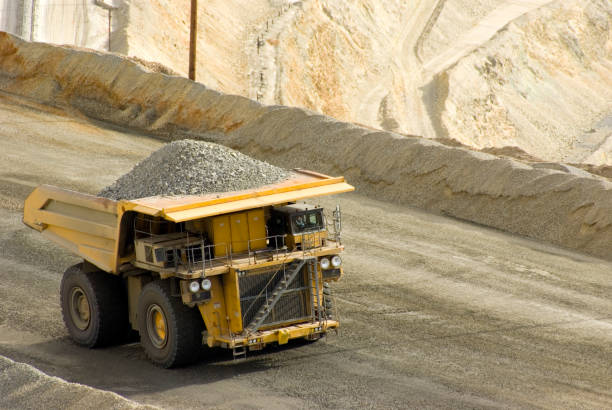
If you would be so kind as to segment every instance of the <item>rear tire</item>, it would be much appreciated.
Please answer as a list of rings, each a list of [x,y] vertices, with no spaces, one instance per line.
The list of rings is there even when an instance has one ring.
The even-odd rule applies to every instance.
[[[66,269],[61,282],[60,296],[63,318],[68,331],[72,339],[78,344],[89,348],[105,346],[124,342],[129,329],[127,301],[126,293],[121,278],[102,271],[98,271],[83,273],[81,263]]]
[[[202,332],[204,328],[203,320],[198,309],[190,308],[182,303],[181,298],[171,296],[169,281],[157,280],[146,285],[140,294],[138,306],[138,320],[141,343],[148,357],[154,364],[166,368],[189,364],[198,360],[202,349]]]

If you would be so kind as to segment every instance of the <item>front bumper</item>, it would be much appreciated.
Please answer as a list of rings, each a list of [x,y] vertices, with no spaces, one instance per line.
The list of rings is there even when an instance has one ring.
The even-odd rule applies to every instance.
[[[276,343],[280,344],[284,344],[293,339],[304,338],[313,340],[321,337],[329,330],[339,328],[339,322],[334,320],[327,320],[310,323],[293,325],[285,327],[255,332],[246,336],[240,335],[232,337],[228,336],[217,336],[219,337],[209,336],[207,339],[208,346],[213,347],[218,346],[231,349],[244,347],[248,347],[251,350],[260,350],[268,344]]]

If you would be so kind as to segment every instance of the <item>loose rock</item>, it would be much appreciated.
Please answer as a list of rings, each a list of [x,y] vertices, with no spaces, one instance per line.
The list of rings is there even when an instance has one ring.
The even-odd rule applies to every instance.
[[[121,177],[113,184],[103,189],[98,195],[115,200],[143,198],[153,196],[194,195],[249,189],[278,182],[290,176],[292,172],[255,159],[223,146],[212,143],[190,140],[179,140],[166,145],[135,166],[131,171]]]

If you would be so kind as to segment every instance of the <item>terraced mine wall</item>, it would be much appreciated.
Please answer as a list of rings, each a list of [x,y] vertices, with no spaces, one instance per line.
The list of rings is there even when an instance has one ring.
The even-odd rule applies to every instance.
[[[421,208],[553,243],[612,260],[612,182],[583,172],[566,172],[550,169],[535,168],[527,164],[479,152],[441,145],[430,140],[376,131],[343,122],[302,109],[279,106],[266,106],[242,97],[222,94],[186,79],[147,71],[144,67],[117,56],[23,41],[8,34],[0,33],[0,90],[32,98],[40,102],[78,112],[90,117],[122,126],[148,131],[168,140],[189,137],[215,141],[283,167],[303,167],[331,174],[344,174],[364,195]]]

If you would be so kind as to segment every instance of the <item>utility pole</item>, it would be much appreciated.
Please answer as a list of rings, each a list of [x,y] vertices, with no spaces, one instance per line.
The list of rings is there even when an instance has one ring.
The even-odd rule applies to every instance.
[[[108,50],[110,53],[111,49],[111,33],[112,31],[111,10],[109,7],[108,12]]]
[[[195,81],[196,77],[196,69],[195,65],[196,61],[196,54],[197,32],[197,0],[191,0],[191,7],[190,30],[190,37],[189,60],[189,79]]]
[[[21,33],[20,34],[22,38],[28,41],[33,41],[32,35],[33,31],[33,14],[34,6],[33,1],[23,1],[21,29]]]
[[[94,4],[104,9],[108,10],[108,50],[110,53],[111,49],[111,35],[112,31],[111,16],[112,11],[113,11],[119,8],[109,4],[108,4],[103,0],[94,0]]]

